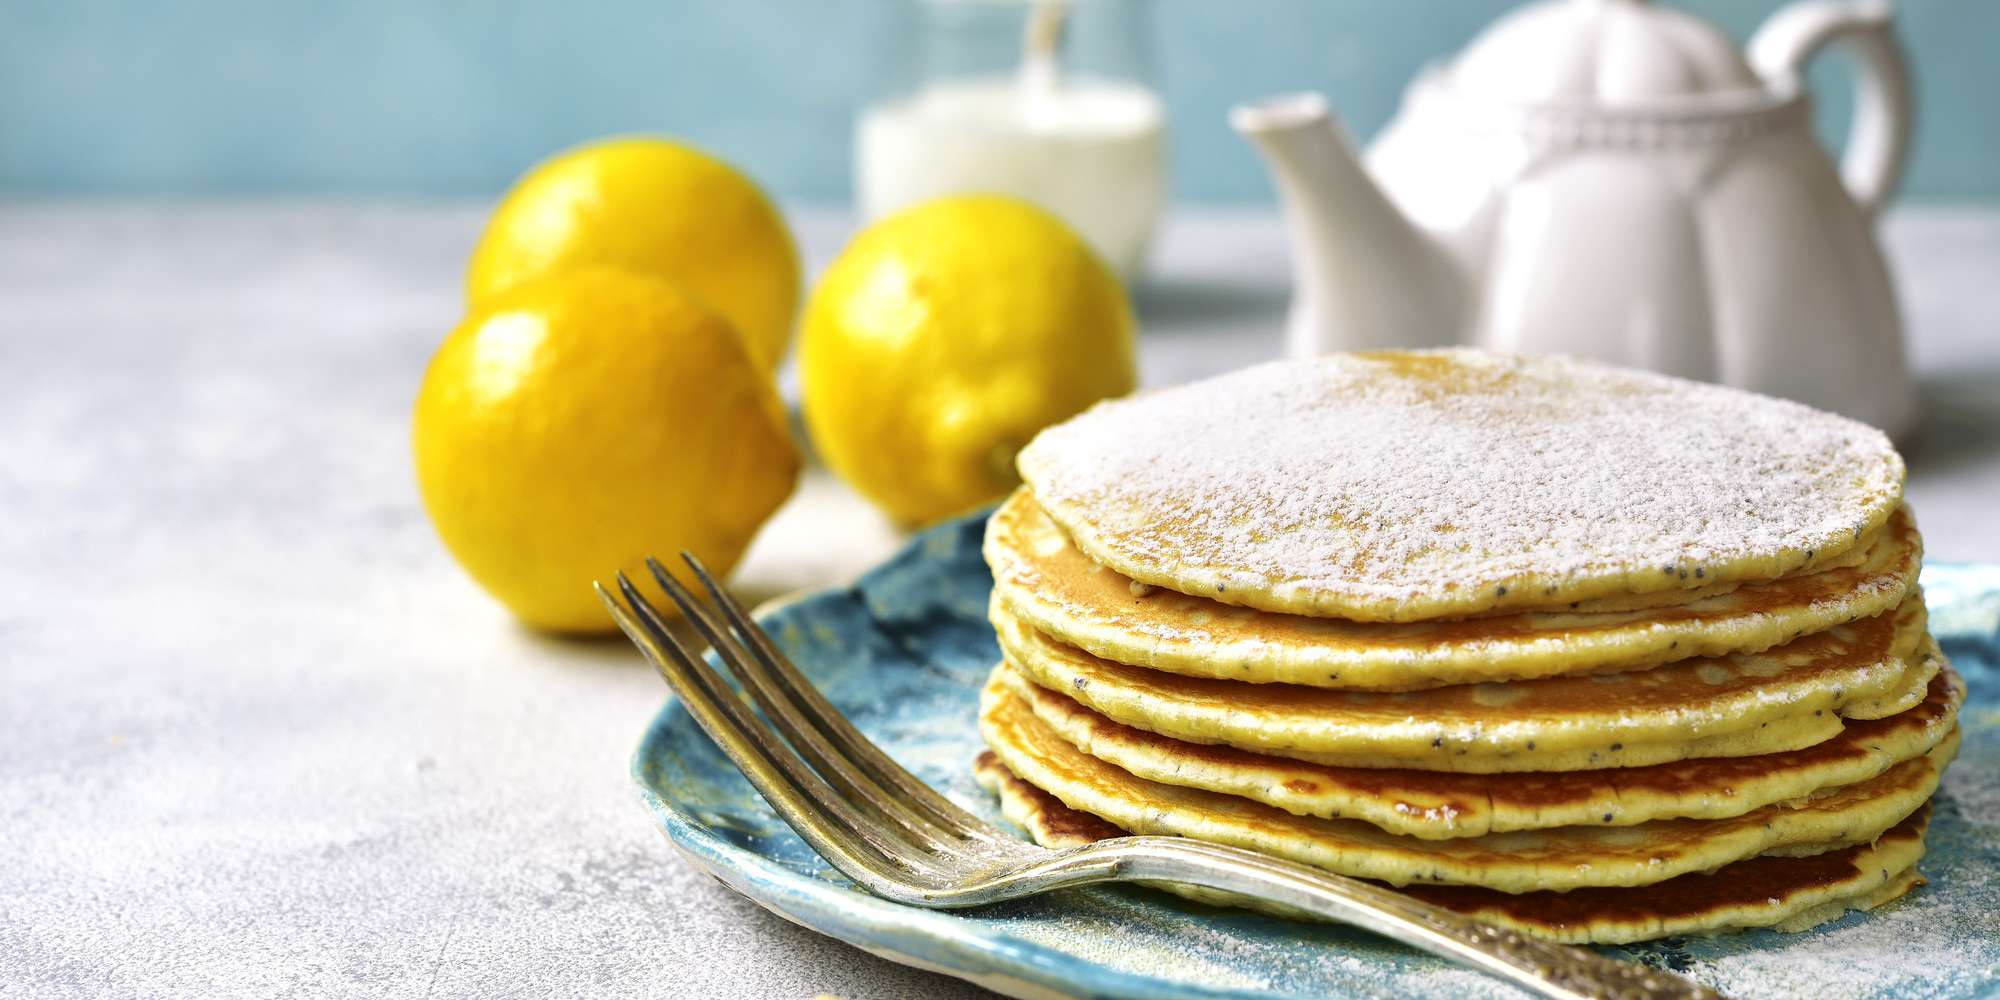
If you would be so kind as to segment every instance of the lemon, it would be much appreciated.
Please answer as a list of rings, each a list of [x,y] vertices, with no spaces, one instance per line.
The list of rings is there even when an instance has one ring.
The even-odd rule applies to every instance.
[[[727,322],[669,282],[607,269],[585,269],[529,282],[485,301],[450,334],[430,364],[415,406],[413,442],[419,485],[426,508],[449,551],[476,581],[529,625],[564,632],[605,631],[613,624],[590,587],[593,580],[609,581],[619,569],[644,579],[643,556],[654,555],[673,565],[680,550],[689,549],[719,573],[733,566],[757,529],[792,491],[799,463],[774,389]]]
[[[1131,392],[1136,382],[1134,319],[1124,290],[1107,266],[1065,223],[1024,201],[993,196],[960,196],[927,202],[881,220],[854,239],[826,273],[809,301],[801,333],[802,400],[813,443],[834,471],[893,517],[907,524],[924,523],[999,497],[1018,482],[1013,457],[1036,432],[1105,398]]]
[[[519,180],[494,213],[472,257],[467,276],[468,300],[474,305],[525,280],[560,270],[596,265],[627,269],[676,281],[732,323],[746,339],[751,354],[766,372],[776,369],[790,340],[800,289],[799,259],[793,239],[780,213],[751,180],[722,160],[662,138],[618,138],[578,147],[540,164]]]

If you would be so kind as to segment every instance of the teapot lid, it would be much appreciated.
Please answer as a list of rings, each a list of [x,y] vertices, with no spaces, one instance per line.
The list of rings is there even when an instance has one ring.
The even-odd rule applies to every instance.
[[[1722,31],[1692,14],[1635,0],[1545,0],[1511,11],[1484,30],[1447,70],[1454,90],[1486,99],[1512,103],[1562,102],[1610,105],[1655,103],[1682,97],[1759,88],[1761,84],[1736,43]]]

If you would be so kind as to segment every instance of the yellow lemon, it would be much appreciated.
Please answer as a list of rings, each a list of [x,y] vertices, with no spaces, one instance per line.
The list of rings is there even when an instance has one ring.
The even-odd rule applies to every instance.
[[[1124,290],[1107,266],[1059,219],[1020,200],[992,196],[963,196],[929,201],[889,217],[862,232],[834,262],[809,301],[800,339],[804,412],[814,444],[832,469],[897,520],[920,524],[1001,496],[1018,481],[1013,456],[1041,428],[1072,416],[1100,399],[1130,392],[1136,383],[1134,318]]]
[[[800,290],[799,259],[792,236],[779,212],[751,180],[723,161],[686,146],[659,139],[634,137],[608,140],[575,148],[538,165],[515,184],[491,219],[471,259],[467,277],[468,300],[474,305],[523,281],[557,271],[593,265],[626,269],[673,280],[700,298],[742,332],[752,355],[766,372],[776,369],[790,340]]]
[[[689,549],[718,573],[731,569],[758,528],[793,489],[799,463],[775,390],[726,321],[671,283],[620,271],[590,268],[529,282],[485,301],[451,333],[429,365],[415,408],[413,442],[422,498],[445,545],[471,576],[519,617],[537,627],[566,632],[605,631],[613,624],[590,587],[622,570],[642,580],[647,554],[677,565],[676,552]]]

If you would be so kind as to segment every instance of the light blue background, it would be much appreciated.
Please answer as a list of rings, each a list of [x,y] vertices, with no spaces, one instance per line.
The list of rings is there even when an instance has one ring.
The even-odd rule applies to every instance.
[[[339,0],[254,3],[219,0],[0,0],[0,191],[18,195],[379,193],[417,195],[491,195],[528,164],[562,146],[607,133],[644,130],[679,134],[738,162],[781,195],[806,201],[847,198],[850,116],[885,81],[898,9],[893,0]],[[1183,200],[1228,202],[1264,198],[1269,188],[1250,154],[1223,124],[1231,102],[1302,87],[1327,91],[1358,133],[1368,135],[1390,114],[1403,84],[1421,64],[1454,51],[1509,3],[1501,0],[1154,0],[1158,63],[1174,117],[1175,186]],[[1918,144],[1905,193],[1927,199],[2000,199],[2000,0],[1910,0],[1901,13],[1921,92]],[[1744,39],[1778,2],[1703,0],[1686,4]],[[1837,133],[1847,105],[1837,66],[1820,71],[1823,127]]]

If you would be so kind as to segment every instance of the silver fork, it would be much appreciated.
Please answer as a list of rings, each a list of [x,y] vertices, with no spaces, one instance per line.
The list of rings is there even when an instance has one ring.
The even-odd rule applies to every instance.
[[[717,672],[673,634],[663,617],[622,572],[616,582],[629,608],[595,584],[618,625],[660,672],[693,717],[785,821],[818,853],[851,879],[880,897],[925,908],[966,908],[1099,882],[1154,881],[1186,883],[1263,899],[1371,931],[1553,998],[1721,998],[1718,994],[1679,976],[1481,923],[1381,887],[1250,851],[1178,837],[1126,836],[1056,852],[1018,839],[966,812],[898,765],[866,738],[815,689],[692,555],[682,554],[720,612],[709,610],[653,558],[646,563],[660,585],[762,710],[767,726]]]

